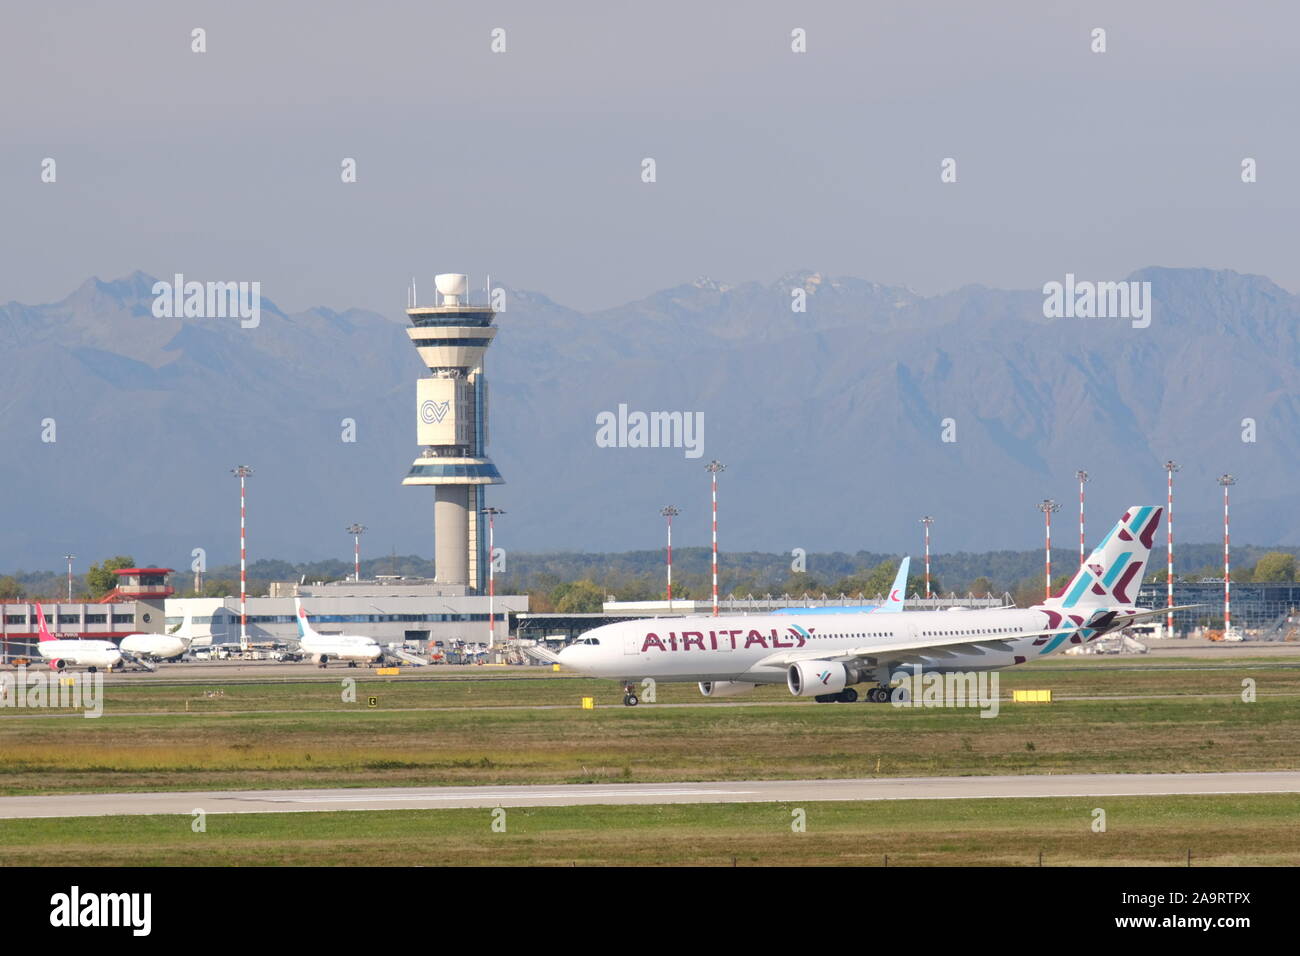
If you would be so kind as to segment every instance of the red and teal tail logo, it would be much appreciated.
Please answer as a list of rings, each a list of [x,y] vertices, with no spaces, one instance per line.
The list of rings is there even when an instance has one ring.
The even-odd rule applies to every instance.
[[[1078,571],[1062,593],[1047,601],[1046,605],[1065,609],[1133,606],[1163,513],[1163,508],[1158,506],[1132,506],[1103,539]]]

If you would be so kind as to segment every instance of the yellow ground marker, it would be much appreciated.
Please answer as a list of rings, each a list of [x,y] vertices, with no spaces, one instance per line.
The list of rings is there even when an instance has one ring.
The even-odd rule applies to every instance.
[[[1052,691],[1049,689],[1041,690],[1013,690],[1013,702],[1043,702],[1048,703],[1052,702]]]

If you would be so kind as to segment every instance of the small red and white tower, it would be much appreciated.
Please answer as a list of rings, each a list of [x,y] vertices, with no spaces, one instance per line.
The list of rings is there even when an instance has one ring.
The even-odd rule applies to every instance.
[[[165,629],[165,614],[166,600],[176,592],[167,579],[174,569],[158,567],[114,569],[113,573],[117,580],[115,587],[98,600],[103,604],[134,604],[134,619],[130,625],[135,633],[163,633]],[[116,632],[110,627],[111,636],[126,636],[126,633]],[[110,624],[114,619],[110,611],[109,619]]]
[[[672,591],[672,519],[681,513],[675,506],[670,505],[663,508],[660,513],[667,519],[667,548],[666,557],[667,587],[666,596],[671,610],[673,598]]]
[[[358,523],[354,523],[346,528],[345,531],[354,537],[354,581],[360,582],[359,556],[359,543],[360,537],[368,528]]]
[[[1224,500],[1224,625],[1225,635],[1231,631],[1230,590],[1230,545],[1229,522],[1229,488],[1235,484],[1236,478],[1230,474],[1225,474],[1216,479],[1223,488]]]
[[[1166,621],[1166,636],[1174,636],[1174,615],[1172,609],[1174,605],[1173,566],[1173,545],[1174,541],[1173,526],[1173,477],[1175,472],[1179,471],[1181,466],[1172,460],[1167,460],[1164,466],[1167,471],[1167,508],[1166,512],[1167,528],[1167,605],[1168,609]]]
[[[929,516],[925,516],[919,520],[924,526],[924,563],[925,585],[925,595],[926,599],[931,599],[930,544],[930,529],[934,521],[933,517]]]
[[[1086,558],[1085,541],[1085,494],[1084,485],[1089,479],[1088,472],[1084,470],[1076,471],[1076,477],[1079,483],[1079,567],[1083,567]]]
[[[726,466],[714,459],[705,468],[711,475],[712,497],[712,614],[716,617],[719,613],[718,590],[718,558],[717,535],[717,475],[725,470]]]
[[[506,514],[504,510],[494,507],[483,508],[481,513],[488,515],[489,519],[488,552],[487,556],[488,570],[489,620],[489,636],[488,647],[490,651],[495,649],[495,618],[494,607],[495,585],[494,571],[495,565],[494,540],[494,521],[496,516]]]
[[[1060,509],[1060,504],[1049,498],[1044,500],[1037,505],[1038,509],[1044,512],[1046,523],[1046,552],[1045,594],[1047,599],[1051,599],[1051,514]]]
[[[241,622],[240,631],[240,644],[241,652],[246,652],[248,647],[246,602],[247,598],[246,569],[246,478],[252,475],[253,471],[249,466],[239,465],[230,471],[239,478],[240,488],[240,615]]]

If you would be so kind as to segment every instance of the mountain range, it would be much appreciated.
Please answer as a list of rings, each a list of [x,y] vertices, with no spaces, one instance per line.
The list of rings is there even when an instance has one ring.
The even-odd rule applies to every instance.
[[[999,290],[973,286],[926,298],[900,287],[806,272],[732,286],[704,278],[613,308],[582,314],[535,292],[509,288],[486,364],[491,403],[490,453],[508,482],[488,496],[508,513],[497,523],[497,544],[522,551],[622,551],[660,546],[666,503],[682,509],[673,529],[680,545],[708,544],[710,512],[707,460],[720,459],[719,530],[721,550],[921,552],[921,515],[932,515],[935,550],[1028,549],[1043,541],[1042,499],[1058,500],[1053,543],[1067,554],[1077,546],[1077,469],[1087,469],[1089,543],[1133,503],[1164,503],[1166,458],[1177,459],[1177,533],[1182,541],[1215,541],[1223,524],[1218,474],[1233,472],[1233,537],[1259,545],[1300,545],[1300,299],[1263,277],[1224,271],[1152,267],[1127,277],[1151,283],[1152,323],[1140,329],[1125,319],[1045,319],[1042,290]],[[432,554],[432,494],[399,484],[415,456],[415,380],[425,371],[405,334],[402,310],[284,312],[264,297],[260,325],[242,329],[237,319],[156,318],[152,311],[154,278],[139,272],[113,281],[88,280],[59,303],[0,307],[0,339],[8,361],[0,399],[0,438],[8,451],[6,533],[0,540],[0,567],[57,567],[66,551],[89,561],[120,553],[184,570],[199,547],[214,567],[238,557],[238,486],[229,469],[248,463],[249,557],[350,557],[349,523],[365,523],[364,552]],[[704,414],[703,455],[692,459],[683,448],[598,447],[597,416],[620,407]],[[806,312],[792,310],[792,290],[803,290]],[[355,421],[355,441],[344,441],[345,418]]]

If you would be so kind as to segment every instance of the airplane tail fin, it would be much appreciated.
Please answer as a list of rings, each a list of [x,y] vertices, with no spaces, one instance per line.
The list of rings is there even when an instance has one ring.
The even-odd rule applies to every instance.
[[[187,643],[192,643],[194,638],[193,629],[193,611],[187,606],[181,624],[172,632],[173,636],[179,637]]]
[[[1158,506],[1131,506],[1120,520],[1093,551],[1062,593],[1044,602],[1048,606],[1060,608],[1084,608],[1133,606],[1163,513],[1163,508]]]
[[[903,612],[906,598],[906,588],[910,566],[910,556],[904,556],[901,562],[892,587],[884,603],[876,611],[884,613]]]
[[[295,608],[299,639],[300,638],[317,636],[310,623],[308,615],[299,598],[295,598]]]
[[[49,631],[46,623],[41,605],[38,601],[35,605],[39,631],[39,641],[43,642],[55,640]]]

